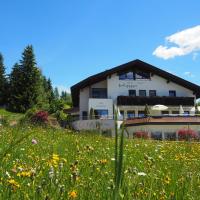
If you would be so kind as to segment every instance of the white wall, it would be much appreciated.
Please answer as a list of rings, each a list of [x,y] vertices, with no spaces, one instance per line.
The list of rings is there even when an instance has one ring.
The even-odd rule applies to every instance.
[[[80,119],[82,119],[82,113],[83,111],[87,111],[88,113],[88,106],[89,92],[89,87],[87,87],[85,88],[80,90],[80,95],[79,100],[80,100],[79,104],[80,114]]]
[[[91,108],[95,109],[108,110],[108,116],[109,118],[113,118],[113,100],[111,99],[102,99],[94,98],[90,98],[89,101],[89,111]]]
[[[156,90],[156,95],[159,96],[169,96],[169,90],[176,90],[176,96],[179,97],[193,97],[196,95],[193,95],[193,91],[192,91],[177,84],[172,82],[167,83],[167,80],[163,78],[156,75],[152,76],[150,80],[119,80],[118,74],[114,74],[111,76],[112,77],[107,79],[108,91],[108,97],[114,99],[112,100],[116,100],[117,96],[121,95],[128,96],[128,91],[132,89],[137,91],[136,92],[137,97],[139,94],[139,90],[146,90],[146,95],[149,96],[149,90]]]
[[[107,80],[102,80],[104,81],[101,81],[90,86],[80,90],[80,96],[79,98],[80,102],[79,106],[80,110],[80,119],[82,119],[82,113],[83,111],[87,111],[89,115],[89,110],[90,110],[88,106],[88,102],[90,97],[90,89],[93,88],[107,88]]]

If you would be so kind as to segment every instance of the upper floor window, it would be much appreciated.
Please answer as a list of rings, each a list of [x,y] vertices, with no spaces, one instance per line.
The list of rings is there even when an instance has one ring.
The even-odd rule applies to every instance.
[[[130,119],[134,118],[135,116],[135,111],[127,111],[127,118]]]
[[[91,93],[91,97],[94,98],[107,98],[107,89],[105,88],[92,88]]]
[[[146,96],[146,90],[139,90],[139,96],[144,96],[142,97]]]
[[[169,90],[169,96],[172,97],[176,97],[176,91],[174,90]]]
[[[138,117],[145,117],[145,111],[138,111]]]
[[[129,90],[129,96],[136,96],[136,90]]]
[[[136,72],[135,78],[138,79],[150,79],[150,73],[149,72],[145,72],[140,71]]]
[[[156,96],[156,90],[149,90],[149,96],[152,96],[150,97],[155,96]]]
[[[127,72],[119,74],[119,80],[134,80],[134,73],[132,72]]]

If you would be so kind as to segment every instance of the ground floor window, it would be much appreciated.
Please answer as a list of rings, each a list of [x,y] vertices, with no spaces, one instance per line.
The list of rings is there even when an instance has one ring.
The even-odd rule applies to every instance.
[[[176,138],[176,132],[165,132],[164,135],[165,139],[168,140],[175,140]]]
[[[104,109],[95,109],[94,112],[95,114],[95,118],[98,119],[103,118],[107,118],[108,116],[108,110]]]
[[[160,131],[156,132],[152,132],[151,134],[151,137],[156,140],[162,140],[162,132],[158,132]]]
[[[135,117],[135,111],[129,111],[131,110],[127,111],[127,118],[130,119]]]
[[[87,120],[88,116],[88,115],[87,111],[82,111],[82,118],[83,120]]]

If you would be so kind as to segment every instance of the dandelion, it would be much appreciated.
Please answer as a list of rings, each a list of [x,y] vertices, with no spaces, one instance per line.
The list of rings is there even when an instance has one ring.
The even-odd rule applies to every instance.
[[[68,197],[72,199],[78,198],[76,197],[78,196],[76,191],[74,190],[72,190],[72,191],[68,193]]]

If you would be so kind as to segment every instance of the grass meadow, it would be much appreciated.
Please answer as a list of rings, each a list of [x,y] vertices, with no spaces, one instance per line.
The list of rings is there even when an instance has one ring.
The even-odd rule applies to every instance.
[[[0,126],[0,135],[0,199],[21,199],[19,200],[28,199],[56,200],[64,199],[99,200],[113,199],[114,179],[114,151],[115,143],[114,138],[110,138],[93,133],[80,133],[69,130],[58,130],[50,128],[34,127],[27,126],[21,127],[6,127]],[[191,142],[173,142],[136,139],[125,139],[124,144],[124,172],[122,177],[123,181],[120,192],[120,198],[125,200],[156,199],[162,200],[167,199],[174,199],[187,200],[199,199],[200,195],[200,144]]]

